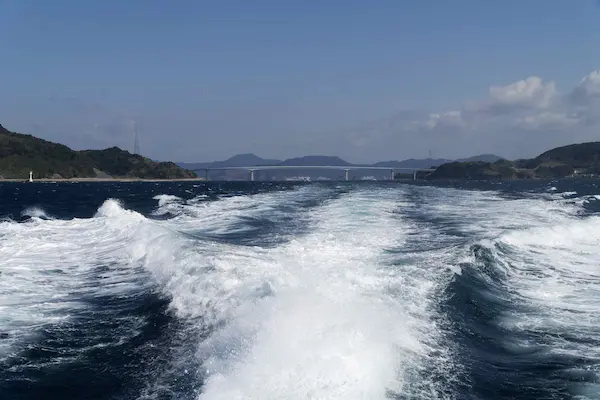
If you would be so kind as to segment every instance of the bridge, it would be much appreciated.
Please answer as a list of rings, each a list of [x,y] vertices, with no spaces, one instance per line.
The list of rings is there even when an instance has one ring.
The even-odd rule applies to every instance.
[[[216,167],[193,169],[194,172],[204,171],[206,181],[209,177],[209,171],[218,170],[244,170],[249,172],[251,181],[255,181],[255,171],[275,170],[296,169],[327,169],[345,171],[345,180],[349,181],[349,171],[356,170],[383,170],[390,171],[390,179],[393,181],[396,171],[411,171],[413,174],[413,180],[416,180],[418,172],[431,172],[435,169],[425,168],[414,168],[400,167],[402,168],[386,167],[360,166],[342,166],[320,165],[271,165],[269,166],[258,166],[236,167]]]

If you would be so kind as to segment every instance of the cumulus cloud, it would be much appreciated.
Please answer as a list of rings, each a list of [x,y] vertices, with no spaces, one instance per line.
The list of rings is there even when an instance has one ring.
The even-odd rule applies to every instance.
[[[394,130],[386,129],[389,123],[380,124],[379,129],[371,128],[378,135],[370,135],[365,131],[361,138],[363,148],[369,145],[377,151],[384,151],[394,143],[396,147],[409,146],[415,148],[420,143],[443,152],[445,157],[458,157],[471,155],[477,152],[496,152],[510,158],[528,157],[551,147],[595,138],[595,131],[600,123],[600,70],[591,72],[582,79],[576,87],[561,94],[554,82],[534,75],[512,83],[490,85],[485,97],[470,101],[452,110],[432,112],[419,116],[402,119],[395,118]]]
[[[490,107],[508,107],[513,106],[522,107],[543,109],[548,107],[557,93],[554,81],[544,83],[540,77],[533,76],[505,86],[491,86],[489,89],[489,98],[488,103]]]
[[[563,111],[557,109],[560,99],[555,83],[551,81],[546,82],[541,78],[534,75],[525,79],[506,85],[494,85],[489,87],[488,96],[482,99],[467,102],[460,109],[429,114],[428,118],[420,121],[412,121],[410,127],[429,130],[453,130],[458,134],[476,130],[489,130],[494,127],[521,126],[530,128],[535,126],[539,127],[553,123],[572,125],[574,118]]]
[[[463,106],[465,110],[474,113],[486,113],[498,115],[508,114],[525,109],[542,110],[551,107],[557,96],[556,84],[553,81],[545,82],[539,76],[531,76],[527,78],[507,85],[497,85],[491,86],[488,90],[488,97],[484,99],[472,101]]]
[[[577,86],[573,90],[570,95],[570,99],[574,104],[581,105],[588,105],[596,100],[600,97],[600,70],[596,70],[591,72],[581,80]]]
[[[438,114],[430,114],[428,119],[424,123],[425,128],[434,129],[440,127],[464,127],[465,125],[464,121],[462,117],[462,112],[458,110],[451,110],[453,111],[448,111]]]

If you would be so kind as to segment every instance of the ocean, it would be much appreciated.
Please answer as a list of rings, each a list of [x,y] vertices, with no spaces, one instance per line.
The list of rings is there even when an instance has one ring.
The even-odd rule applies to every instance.
[[[403,183],[386,182],[288,183],[256,182],[0,183],[0,400],[128,399],[261,400],[290,399],[600,399],[600,180],[527,181],[523,182]]]

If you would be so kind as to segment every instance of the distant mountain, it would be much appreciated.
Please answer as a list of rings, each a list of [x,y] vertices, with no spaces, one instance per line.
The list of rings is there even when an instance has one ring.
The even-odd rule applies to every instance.
[[[224,161],[220,161],[197,163],[176,163],[181,167],[189,169],[215,168],[228,167],[243,167],[272,165],[291,166],[295,165],[300,166],[314,165],[339,166],[368,166],[398,168],[430,168],[454,161],[463,162],[473,162],[477,161],[490,162],[495,162],[504,158],[491,154],[484,154],[456,160],[446,159],[434,159],[430,158],[422,159],[408,159],[400,161],[395,160],[383,161],[372,164],[354,164],[346,161],[336,156],[312,155],[287,159],[282,161],[275,159],[264,159],[251,153],[236,155]]]
[[[216,168],[235,167],[274,165],[279,164],[282,160],[268,159],[264,159],[252,153],[245,153],[236,155],[224,161],[219,161],[199,163],[185,163],[181,162],[176,164],[183,168],[190,169]]]
[[[286,160],[277,164],[283,166],[308,166],[312,165],[333,166],[351,166],[352,164],[338,157],[334,156],[309,155],[303,157],[286,159]]]
[[[354,164],[346,161],[336,156],[312,155],[287,159],[282,161],[274,159],[264,159],[251,153],[247,153],[234,156],[226,160],[202,163],[177,163],[181,167],[192,170],[233,167],[270,166],[312,166],[316,165],[348,167],[357,166],[387,167],[392,168],[410,168],[421,169],[432,168],[455,161],[448,159],[409,159],[400,161],[394,160],[378,162],[373,164]],[[314,178],[321,177],[333,179],[338,179],[343,172],[329,169],[316,169],[308,170],[299,168],[295,169],[260,171],[256,171],[255,175],[256,179],[282,179],[294,176],[310,176]],[[210,179],[247,179],[248,172],[231,170],[227,171],[214,170],[210,172]],[[352,175],[356,178],[368,176],[373,176],[386,179],[389,175],[389,171],[365,170],[363,171],[352,171]],[[494,162],[503,158],[490,154],[483,154],[456,161],[477,161]]]
[[[29,135],[11,132],[0,125],[0,178],[25,179],[29,177],[29,171],[32,171],[34,179],[45,178],[57,179],[66,178],[112,178],[173,179],[194,178],[198,176],[193,172],[182,168],[171,162],[155,162],[143,156],[129,153],[116,147],[100,150],[75,151],[64,145],[48,141]]]

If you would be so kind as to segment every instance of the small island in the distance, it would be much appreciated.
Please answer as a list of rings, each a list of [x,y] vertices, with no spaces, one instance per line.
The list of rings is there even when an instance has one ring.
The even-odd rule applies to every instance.
[[[132,154],[117,147],[113,147],[102,150],[91,150],[75,151],[64,145],[51,142],[29,135],[12,132],[0,125],[0,179],[13,179],[26,180],[32,170],[34,179],[84,179],[107,180],[115,179],[128,180],[160,180],[197,179],[196,173],[182,168],[171,162],[156,162],[137,154]]]
[[[600,176],[600,142],[588,142],[558,147],[547,151],[532,159],[524,159],[512,161],[503,159],[492,162],[454,162],[442,164],[426,176],[425,179],[466,180],[487,180],[536,179],[549,179],[579,176]]]

